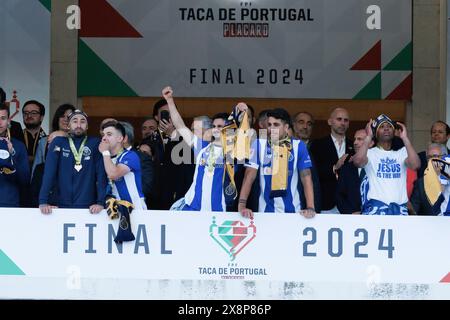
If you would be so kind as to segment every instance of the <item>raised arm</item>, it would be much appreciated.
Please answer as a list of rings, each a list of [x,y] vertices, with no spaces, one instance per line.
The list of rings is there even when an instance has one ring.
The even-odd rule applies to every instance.
[[[407,151],[408,156],[405,160],[405,165],[409,168],[413,170],[418,170],[420,167],[420,160],[418,156],[407,135],[407,131],[405,125],[399,122],[398,122],[397,123],[401,128],[400,134],[399,136],[402,140]]]
[[[192,146],[194,139],[194,135],[192,132],[185,124],[175,105],[173,97],[173,92],[172,88],[168,86],[163,89],[162,92],[163,97],[165,98],[168,104],[171,119],[173,124],[178,132],[183,138],[186,143],[190,146]]]

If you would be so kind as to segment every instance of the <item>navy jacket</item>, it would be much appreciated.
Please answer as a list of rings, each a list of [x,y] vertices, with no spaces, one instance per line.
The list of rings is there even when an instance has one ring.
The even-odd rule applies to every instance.
[[[97,150],[100,142],[100,138],[88,137],[86,142],[81,162],[82,168],[79,173],[74,169],[75,161],[74,156],[70,148],[68,137],[56,137],[50,145],[46,159],[43,181],[39,196],[39,204],[49,204],[49,195],[55,182],[56,184],[58,199],[58,207],[65,208],[87,208],[94,204],[104,205],[107,182],[106,174],[101,153]],[[84,137],[74,138],[75,148],[78,150]]]
[[[16,153],[12,157],[13,165],[15,172],[11,174],[6,174],[0,173],[0,207],[19,207],[20,203],[20,188],[28,184],[30,177],[30,172],[29,168],[27,151],[24,143],[14,138],[11,138],[11,142]]]
[[[337,183],[337,192],[336,196],[337,204],[338,209],[341,214],[351,214],[354,212],[361,212],[361,193],[360,188],[361,184],[361,180],[359,176],[358,168],[351,162],[348,161],[351,156],[348,156],[344,165],[340,169],[338,173],[339,177]]]

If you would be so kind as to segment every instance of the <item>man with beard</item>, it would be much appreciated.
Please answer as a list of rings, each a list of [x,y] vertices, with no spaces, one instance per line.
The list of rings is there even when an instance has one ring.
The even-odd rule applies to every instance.
[[[68,116],[69,126],[69,133],[68,137],[56,137],[50,145],[48,151],[45,167],[44,176],[39,198],[39,206],[42,213],[48,214],[52,212],[52,208],[89,208],[90,213],[99,213],[103,208],[107,183],[105,170],[101,153],[98,150],[100,139],[87,136],[88,122],[87,115],[82,111],[77,109]],[[58,189],[58,206],[50,206],[48,200],[51,188],[55,183]]]
[[[407,205],[408,199],[406,186],[407,168],[417,170],[420,166],[420,160],[411,143],[407,135],[406,127],[403,124],[396,122],[400,129],[399,137],[403,142],[405,146],[398,150],[392,150],[392,144],[396,124],[387,116],[382,114],[374,120],[370,120],[365,129],[367,136],[357,153],[354,155],[353,162],[356,167],[364,168],[368,178],[369,188],[367,196],[367,201],[362,209],[362,214],[371,215],[408,215]],[[369,149],[373,136],[375,140],[376,147]]]
[[[40,138],[47,136],[41,126],[45,113],[45,108],[43,104],[35,100],[31,100],[24,103],[22,110],[23,120],[25,127],[23,131],[24,135],[25,145],[27,149],[28,156],[30,167],[32,166],[38,144]]]
[[[311,142],[311,137],[314,124],[314,120],[312,115],[308,112],[304,111],[300,112],[299,112],[293,116],[293,122],[295,137],[298,139],[302,140],[307,146],[309,149]]]
[[[19,193],[20,187],[25,186],[28,182],[30,177],[29,168],[27,160],[26,150],[24,144],[16,139],[11,137],[10,132],[8,127],[10,122],[9,117],[9,107],[0,103],[0,192],[2,195],[0,198],[0,207],[19,207]]]

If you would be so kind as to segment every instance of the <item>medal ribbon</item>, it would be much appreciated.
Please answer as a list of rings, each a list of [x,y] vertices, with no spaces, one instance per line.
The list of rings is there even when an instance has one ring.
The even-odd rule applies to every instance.
[[[247,134],[249,128],[250,130],[247,112],[244,112],[242,121],[239,121],[239,113],[238,115],[235,109],[228,119],[229,123],[225,125],[221,132],[221,139],[224,155],[224,167],[225,167],[223,180],[224,190],[229,188],[228,195],[225,191],[225,195],[230,197],[229,201],[236,199],[237,193],[234,176],[234,160],[236,159],[240,161],[249,157],[250,149],[250,139]]]
[[[68,136],[70,148],[74,156],[75,160],[75,165],[81,165],[81,161],[84,147],[87,140],[87,136],[85,136],[78,150],[76,149],[72,138]]]
[[[291,147],[292,149],[290,138],[288,137],[281,140],[275,144],[271,144],[272,154],[272,169],[271,190],[270,197],[281,197],[286,194],[288,177],[288,163]]]

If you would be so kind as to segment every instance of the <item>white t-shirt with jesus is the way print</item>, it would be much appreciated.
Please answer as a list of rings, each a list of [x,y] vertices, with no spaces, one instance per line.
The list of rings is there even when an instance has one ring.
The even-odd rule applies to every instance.
[[[383,202],[387,204],[396,203],[400,205],[408,202],[406,182],[407,178],[407,168],[404,160],[408,157],[406,148],[404,147],[396,151],[391,150],[387,151],[377,147],[373,148],[369,149],[367,154],[368,162],[364,168],[369,182],[370,187],[367,196],[367,200],[375,199]]]

